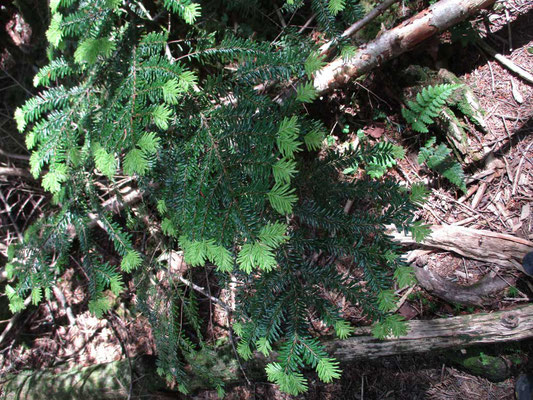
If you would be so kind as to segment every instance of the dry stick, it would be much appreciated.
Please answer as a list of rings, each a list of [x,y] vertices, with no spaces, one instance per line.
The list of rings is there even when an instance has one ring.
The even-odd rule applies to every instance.
[[[0,336],[0,347],[6,337],[14,327],[17,320],[20,317],[21,313],[15,313],[11,318],[8,324]],[[31,300],[31,295],[25,299],[24,304],[24,308],[25,308],[30,304]]]
[[[348,28],[340,37],[348,37],[355,34],[355,33],[363,28],[369,23],[383,12],[387,8],[393,4],[398,0],[386,0],[385,2],[378,6],[368,14]],[[320,54],[327,57],[336,44],[336,41],[330,41],[319,48]],[[283,92],[276,97],[275,101],[281,102],[289,96],[293,91],[296,86],[296,80],[291,81],[291,88]],[[265,83],[260,85],[256,86],[256,90],[262,90],[266,87]],[[312,18],[305,23],[310,23]]]
[[[416,242],[411,235],[405,235],[401,232],[397,232],[394,226],[387,226],[387,233],[392,236],[393,240],[401,244],[408,245],[418,245],[426,247],[443,249],[448,251],[452,251],[465,257],[496,264],[508,267],[512,267],[524,272],[521,262],[524,256],[533,250],[533,242],[528,240],[513,236],[490,231],[473,229],[454,225],[431,225],[431,234],[420,243]]]
[[[496,274],[492,273],[486,275],[478,282],[472,285],[465,286],[449,281],[431,270],[422,267],[412,266],[419,285],[427,291],[444,300],[450,303],[458,303],[466,305],[475,305],[480,306],[488,302],[493,298],[495,294],[510,286],[515,286],[504,279],[496,279]]]
[[[507,58],[497,52],[485,42],[482,40],[478,40],[476,43],[478,47],[479,47],[493,57],[503,66],[518,76],[533,85],[533,75],[521,67],[517,65]]]
[[[407,321],[407,335],[392,339],[379,340],[372,336],[369,328],[356,329],[354,336],[348,339],[333,341],[326,345],[335,358],[343,362],[347,362],[365,359],[373,359],[385,356],[426,352],[449,348],[470,346],[489,343],[497,343],[525,339],[533,336],[533,304],[509,310],[485,314],[464,315],[456,317],[430,320],[415,320]]]
[[[232,312],[233,310],[230,306],[223,301],[211,295],[203,288],[186,279],[179,275],[178,279],[183,283],[196,291],[200,293],[204,296],[209,299],[213,302],[219,305],[227,312]]]
[[[76,319],[69,304],[68,303],[62,291],[55,285],[52,286],[52,287],[54,294],[54,295],[64,309],[65,309],[67,317],[69,321],[69,325],[71,326],[76,325]]]
[[[281,23],[282,28],[286,28],[287,26],[287,24],[283,16],[280,11],[280,10],[274,2],[274,6],[276,14],[277,15],[279,20],[280,20],[280,25]]]
[[[312,22],[316,16],[314,13],[304,24],[305,25],[302,25],[298,31],[298,34],[300,34],[306,29],[307,29]]]
[[[0,199],[4,204],[6,212],[13,226],[18,237],[21,242],[23,241],[23,237],[21,231],[20,231],[16,222],[11,213],[11,208],[8,203],[2,191],[0,189]]]
[[[516,193],[517,187],[519,180],[521,172],[525,158],[525,154],[523,154],[519,163],[514,180],[512,191],[512,193],[513,197]],[[530,143],[526,149],[525,153],[527,154],[533,142],[531,143]]]
[[[0,148],[0,155],[4,156],[11,159],[15,159],[27,161],[30,159],[30,156],[15,154],[7,152],[4,150]]]
[[[30,179],[34,179],[30,172],[25,169],[21,168],[11,167],[0,167],[0,177],[1,175],[8,176],[14,176],[26,178]]]
[[[512,38],[511,28],[510,21],[510,17],[509,13],[507,9],[505,9],[506,20],[508,31],[509,49],[510,53],[511,52],[513,51]]]
[[[370,22],[382,13],[393,4],[399,0],[386,0],[380,4],[371,11],[361,19],[353,24],[342,33],[341,38],[344,38],[352,36],[367,25]],[[321,46],[319,50],[322,55],[328,55],[331,51],[335,43],[334,41],[330,41]]]
[[[131,360],[125,344],[116,328],[113,324],[110,319],[107,319],[107,322],[113,331],[115,335],[118,340],[122,350],[127,360],[129,369],[130,379],[129,384],[129,388],[127,400],[130,400],[132,395],[134,378],[133,375],[133,368]],[[120,318],[114,311],[110,314],[117,319],[122,326],[127,332],[127,330]]]
[[[340,57],[330,63],[315,74],[314,85],[316,91],[321,94],[345,84],[352,79],[368,72],[387,61],[413,49],[424,40],[460,22],[476,12],[493,4],[495,0],[442,0],[394,28],[385,32],[377,38],[359,49],[355,56],[347,60]]]

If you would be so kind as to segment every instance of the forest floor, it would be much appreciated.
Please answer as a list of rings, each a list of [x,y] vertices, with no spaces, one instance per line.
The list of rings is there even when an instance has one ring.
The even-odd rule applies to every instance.
[[[351,133],[361,127],[375,139],[386,139],[400,143],[408,149],[407,156],[390,172],[399,180],[409,183],[428,178],[433,188],[428,203],[420,213],[421,218],[431,224],[451,224],[506,233],[529,240],[533,238],[533,87],[473,46],[464,47],[446,42],[446,34],[438,41],[430,40],[411,53],[370,74],[350,87],[331,95],[325,102],[338,118],[338,123],[332,123],[332,138],[342,141],[342,126],[349,125]],[[68,366],[85,366],[113,361],[140,354],[154,354],[155,346],[148,322],[122,306],[105,319],[98,319],[87,312],[86,283],[75,272],[79,267],[73,257],[72,264],[66,271],[51,299],[23,313],[0,348],[0,376],[24,370],[50,368],[58,371]],[[399,137],[396,122],[401,120],[399,104],[385,101],[396,90],[394,71],[416,60],[434,69],[444,65],[473,89],[486,113],[487,132],[470,132],[471,143],[485,153],[491,152],[490,167],[496,172],[469,183],[466,196],[444,181],[433,179],[417,161],[417,150],[424,143],[411,137]],[[343,366],[343,379],[331,384],[324,384],[311,377],[309,392],[298,399],[424,399],[445,400],[458,399],[513,399],[516,375],[528,366],[515,371],[508,379],[498,382],[475,376],[454,364],[445,354],[392,357]],[[527,71],[533,71],[533,2],[524,0],[508,0],[505,7],[485,15],[488,25],[479,17],[478,26],[488,37],[490,45]],[[407,319],[427,319],[460,314],[506,309],[529,301],[533,296],[531,280],[512,271],[518,277],[517,290],[505,291],[484,307],[469,308],[449,305],[416,286],[398,311]],[[10,204],[17,221],[9,220],[6,212],[1,213],[0,250],[4,249],[23,231],[27,223],[44,212],[48,200],[36,182],[26,177],[0,177],[0,187],[5,198],[0,206]],[[489,271],[505,272],[496,265],[468,259],[448,252],[435,251],[428,256],[428,267],[447,279],[463,284],[473,284]],[[279,392],[274,385],[264,382],[251,387],[243,385],[228,389],[227,399],[286,399],[293,398]],[[27,154],[21,146],[22,139],[10,134],[1,146],[13,149],[22,158],[0,158],[3,167],[20,168],[25,166]],[[501,354],[512,352],[528,354],[533,347],[532,342],[499,347]],[[13,318],[7,310],[7,300],[4,295],[0,300],[0,330]],[[468,167],[467,172],[472,174],[490,168],[483,160]],[[348,305],[344,311],[356,325],[360,318],[358,310]],[[216,391],[203,391],[189,398],[216,399]],[[14,83],[6,74],[0,81],[2,89]],[[350,110],[349,103],[358,98],[359,110]],[[533,371],[533,362],[531,354],[526,363]],[[388,118],[380,118],[378,110],[383,110]],[[121,302],[134,303],[134,295]],[[69,322],[68,308],[76,318]]]

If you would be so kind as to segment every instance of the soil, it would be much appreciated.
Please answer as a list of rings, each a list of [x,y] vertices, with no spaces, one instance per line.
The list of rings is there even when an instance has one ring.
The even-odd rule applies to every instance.
[[[344,124],[362,128],[374,139],[396,141],[411,150],[390,174],[407,184],[427,177],[428,172],[416,162],[416,151],[422,140],[411,132],[398,133],[401,101],[388,73],[397,66],[420,60],[434,68],[443,63],[473,89],[486,113],[487,132],[470,132],[470,140],[489,156],[469,166],[466,171],[471,175],[492,167],[495,173],[470,183],[466,195],[444,181],[431,177],[433,189],[427,205],[419,213],[420,218],[432,224],[453,224],[505,233],[532,240],[533,234],[533,87],[472,45],[465,47],[449,43],[449,35],[443,34],[437,44],[436,53],[434,39],[396,61],[393,68],[374,72],[341,93],[336,92],[326,100],[328,112],[336,109],[337,121],[331,121],[332,133],[340,140]],[[0,348],[0,376],[26,369],[57,369],[112,361],[139,354],[154,354],[155,347],[148,322],[130,311],[134,299],[124,298],[108,319],[97,319],[88,312],[84,281],[73,279],[80,267],[73,261],[58,285],[66,300],[66,306],[55,297],[22,314],[10,335],[11,340]],[[362,364],[343,366],[343,379],[331,384],[322,384],[310,373],[310,392],[296,398],[307,399],[513,399],[515,375],[502,382],[496,383],[461,370],[442,353],[422,356],[390,357]],[[487,38],[487,43],[526,70],[533,72],[533,3],[525,0],[507,0],[494,10],[476,20],[475,25]],[[431,296],[419,288],[415,288],[399,311],[407,318],[426,318],[506,308],[533,298],[532,280],[520,274],[516,290],[512,289],[500,295],[485,309],[467,309],[447,304]],[[44,212],[45,195],[36,183],[18,179],[0,181],[1,188],[15,207],[17,219],[14,223],[2,212],[0,239],[5,246],[17,239],[14,224],[21,223],[22,228]],[[503,272],[501,267],[460,257],[446,252],[435,252],[428,256],[428,267],[445,277],[461,284],[472,284],[492,270]],[[294,398],[283,394],[273,385],[266,382],[228,388],[227,399],[286,399]],[[358,310],[347,305],[345,312],[355,325],[364,322]],[[9,144],[20,156],[27,156],[18,138],[10,137]],[[216,399],[216,391],[204,391],[189,397],[196,399]],[[529,353],[533,344],[526,342],[512,347],[512,351]],[[76,325],[69,325],[66,307],[70,307],[76,316]],[[11,316],[2,311],[0,325],[3,330]],[[6,296],[0,298],[0,310],[6,309]],[[10,85],[7,75],[0,80],[0,85]],[[17,159],[8,166],[21,166],[21,160]],[[12,26],[23,24],[19,19],[12,19]],[[379,109],[388,114],[387,118],[379,117]],[[27,43],[26,31],[18,39]],[[358,108],[354,109],[354,98],[358,99]],[[207,310],[209,301],[202,300]]]

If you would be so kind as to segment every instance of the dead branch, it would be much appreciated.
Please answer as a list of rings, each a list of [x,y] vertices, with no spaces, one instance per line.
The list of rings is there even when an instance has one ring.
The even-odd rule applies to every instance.
[[[480,230],[453,225],[431,225],[432,233],[421,243],[417,243],[411,236],[398,232],[392,227],[388,227],[387,233],[392,236],[395,241],[405,245],[415,245],[446,250],[459,254],[465,257],[496,264],[503,266],[516,268],[523,272],[527,273],[522,266],[522,261],[526,254],[533,251],[533,242],[513,236],[484,230]]]
[[[351,79],[366,73],[372,69],[397,56],[412,49],[429,37],[450,27],[465,19],[476,12],[493,4],[495,0],[442,0],[392,29],[384,33],[371,42],[360,48],[355,56],[347,60],[340,57],[330,63],[316,73],[314,81],[314,87],[320,94],[345,84]]]
[[[27,170],[22,168],[10,167],[0,167],[0,176],[13,176],[25,178],[30,179],[34,179],[30,172]]]
[[[399,0],[386,0],[382,3],[381,3],[372,10],[361,19],[357,21],[348,28],[342,33],[341,38],[351,37],[352,36],[363,28],[380,15],[393,4]],[[329,55],[335,43],[334,41],[329,41],[320,47],[320,51],[321,55]]]
[[[523,68],[517,65],[509,59],[498,53],[490,46],[482,40],[478,40],[476,43],[479,47],[499,62],[503,66],[518,76],[533,85],[533,75]]]

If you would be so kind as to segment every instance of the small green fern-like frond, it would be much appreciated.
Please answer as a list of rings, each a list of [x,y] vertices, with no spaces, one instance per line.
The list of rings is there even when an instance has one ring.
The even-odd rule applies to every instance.
[[[320,126],[316,126],[304,136],[304,142],[308,150],[319,150],[325,137],[324,129]]]
[[[404,287],[412,285],[416,283],[416,277],[415,279],[413,268],[409,266],[400,266],[395,270],[394,274],[394,278],[397,283],[399,288],[404,288]]]
[[[66,59],[61,57],[51,61],[49,64],[42,67],[39,71],[35,76],[33,82],[35,87],[42,85],[47,85],[51,82],[65,77],[73,74],[77,71],[74,66],[68,63]]]
[[[297,395],[307,391],[307,382],[303,375],[299,373],[291,371],[287,371],[279,364],[274,362],[267,365],[266,369],[267,376],[269,381],[273,382],[279,385],[280,389],[285,392],[292,395]]]
[[[304,103],[311,103],[318,97],[318,93],[316,91],[312,82],[308,82],[306,83],[301,85],[297,87],[297,100]]]
[[[74,54],[74,60],[79,64],[83,63],[94,64],[99,56],[105,57],[109,57],[115,48],[115,43],[111,40],[107,38],[101,38],[97,39],[93,38],[88,38],[80,43],[77,49]]]
[[[346,0],[329,0],[328,7],[332,15],[336,16],[339,12],[343,11],[346,5]]]
[[[434,118],[438,116],[446,102],[454,90],[458,89],[462,85],[454,84],[442,84],[440,85],[424,87],[422,91],[417,94],[416,101],[408,101],[408,108],[402,108],[402,115],[415,131],[423,133],[429,132],[427,126],[434,122]]]
[[[292,178],[297,171],[296,168],[296,162],[293,160],[283,158],[278,161],[274,164],[272,168],[275,181],[280,184],[286,183],[290,183]]]
[[[267,195],[271,205],[277,211],[283,215],[291,214],[293,206],[297,201],[297,197],[294,193],[295,189],[290,187],[288,184],[276,184]]]
[[[343,320],[339,320],[335,323],[334,327],[336,335],[340,338],[338,339],[347,339],[355,330],[347,321]]]
[[[288,235],[287,237],[286,234],[288,227],[286,224],[277,222],[273,223],[270,223],[264,226],[261,230],[259,234],[259,239],[262,243],[271,248],[274,249],[278,247],[288,239]]]
[[[322,56],[317,52],[312,52],[308,57],[305,62],[304,67],[305,67],[305,71],[308,77],[311,78],[314,73],[319,70],[326,65],[326,62],[324,61]]]
[[[239,265],[239,268],[248,274],[252,272],[253,268],[256,267],[267,272],[273,269],[277,264],[274,254],[269,247],[261,243],[248,243],[243,245],[236,260]]]
[[[372,333],[376,338],[381,339],[385,339],[390,336],[395,337],[399,337],[407,334],[407,325],[405,321],[401,315],[393,314],[388,316],[383,320],[375,324],[372,329]]]
[[[443,176],[452,183],[460,188],[464,192],[466,192],[466,187],[464,171],[461,166],[451,155],[451,150],[446,145],[442,143],[437,146],[435,144],[436,139],[433,137],[428,141],[424,147],[420,149],[418,160],[420,164],[425,162],[429,168],[435,171]]]
[[[278,148],[280,152],[284,157],[289,158],[294,158],[294,153],[299,151],[301,143],[297,139],[299,134],[300,128],[297,117],[294,116],[290,118],[284,118],[280,125],[278,132],[277,141]]]
[[[410,231],[413,237],[417,243],[422,243],[425,238],[431,234],[431,230],[429,226],[430,225],[425,224],[421,221],[417,221],[412,224]]]
[[[121,262],[121,269],[126,272],[130,272],[132,271],[141,265],[142,261],[140,254],[137,251],[131,250],[127,252],[127,253],[123,258]]]
[[[189,0],[164,0],[164,4],[167,9],[173,12],[178,14],[187,24],[193,24],[196,20],[201,14],[201,9],[200,5]]]

